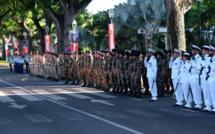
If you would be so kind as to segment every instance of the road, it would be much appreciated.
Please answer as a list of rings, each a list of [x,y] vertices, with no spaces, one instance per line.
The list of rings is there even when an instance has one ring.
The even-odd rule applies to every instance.
[[[80,134],[139,134],[182,134],[210,134],[214,133],[215,116],[210,114],[180,108],[172,107],[176,100],[170,95],[162,98],[158,98],[158,102],[147,102],[151,98],[148,96],[144,96],[140,99],[133,99],[129,97],[116,95],[102,92],[92,88],[85,88],[77,86],[63,85],[64,81],[56,82],[44,79],[29,76],[29,74],[20,74],[10,73],[8,69],[0,68],[0,134]]]

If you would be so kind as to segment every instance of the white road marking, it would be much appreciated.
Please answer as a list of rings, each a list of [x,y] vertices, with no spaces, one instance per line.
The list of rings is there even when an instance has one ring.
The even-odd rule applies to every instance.
[[[53,94],[44,90],[39,89],[37,90],[32,90],[38,94],[46,97],[57,101],[60,100],[66,100],[66,98],[56,95]]]
[[[133,129],[127,127],[116,123],[100,117],[90,113],[86,112],[70,106],[60,103],[51,99],[46,98],[42,96],[40,96],[40,98],[44,98],[43,99],[48,101],[59,105],[63,107],[74,111],[78,113],[81,113],[82,114],[98,120],[106,123],[111,125],[122,129],[129,132],[136,134],[143,134],[143,133]],[[31,93],[33,93],[26,89],[15,85],[2,80],[0,80],[2,82],[15,87],[23,90],[26,92]]]
[[[91,102],[94,103],[100,103],[112,106],[115,104],[109,103],[109,101],[103,100],[91,99]]]
[[[197,116],[201,114],[199,114],[185,113],[186,112],[178,111],[172,111],[168,109],[162,108],[160,108],[157,110],[170,113],[184,116]],[[190,111],[189,110],[189,112],[190,112]]]
[[[15,103],[11,103],[11,105],[7,107],[9,107],[17,109],[23,109],[28,105],[19,105]]]
[[[109,95],[96,91],[89,90],[81,88],[72,88],[72,89],[86,93],[90,93],[89,94],[101,97],[106,98],[117,98],[119,97]]]
[[[32,95],[25,92],[21,90],[13,90],[12,92],[21,97],[29,101],[41,101],[44,99],[41,99]]]
[[[79,94],[79,93],[74,92],[62,89],[56,88],[58,89],[51,89],[58,92],[59,92],[59,93],[68,95],[79,99],[91,99],[92,97],[87,96]]]
[[[14,100],[6,95],[6,94],[1,91],[0,92],[0,101],[4,103],[11,102],[15,102],[15,100]]]
[[[48,119],[48,118],[43,116],[39,114],[23,114],[25,115],[21,115],[26,118],[32,122],[35,123],[48,122],[52,122],[52,120]]]

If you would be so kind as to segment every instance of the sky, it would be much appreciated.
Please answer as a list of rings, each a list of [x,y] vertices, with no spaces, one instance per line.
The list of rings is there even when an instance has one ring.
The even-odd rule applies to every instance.
[[[114,5],[118,5],[120,3],[127,2],[127,0],[93,0],[89,5],[87,8],[90,13],[95,14],[99,12],[97,11],[104,11],[111,8],[114,8]]]

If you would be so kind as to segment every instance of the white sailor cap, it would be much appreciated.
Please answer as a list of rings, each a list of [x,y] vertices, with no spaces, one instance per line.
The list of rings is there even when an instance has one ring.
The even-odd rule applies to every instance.
[[[196,45],[192,45],[192,49],[195,49],[201,51],[201,49],[197,46]]]
[[[209,49],[210,47],[205,45],[201,48],[204,49]]]
[[[175,48],[174,53],[177,53],[182,54],[180,50],[176,49]]]
[[[190,56],[190,53],[185,52],[183,55],[186,56]]]
[[[149,54],[151,51],[151,53],[155,53],[156,52],[152,49],[148,49]]]
[[[211,46],[210,45],[210,50],[215,51],[215,47]]]

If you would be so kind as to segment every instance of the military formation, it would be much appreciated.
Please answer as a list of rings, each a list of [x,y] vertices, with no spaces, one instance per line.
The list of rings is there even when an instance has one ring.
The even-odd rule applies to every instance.
[[[174,94],[176,98],[176,103],[172,106],[196,110],[200,110],[206,112],[215,113],[215,48],[212,46],[205,46],[201,49],[193,44],[191,53],[185,52],[175,49],[173,53],[169,50],[159,51],[156,52],[149,48],[147,52],[142,52],[134,50],[117,51],[116,49],[109,51],[88,51],[80,53],[70,53],[72,54],[62,53],[58,55],[53,53],[39,54],[31,55],[29,59],[29,68],[32,76],[35,76],[52,80],[58,81],[59,78],[65,80],[65,84],[78,85],[85,87],[95,88],[99,90],[103,90],[105,92],[138,98],[140,98],[144,95],[150,95],[153,97],[148,101],[152,102],[156,102],[159,97],[163,97],[165,93]],[[194,100],[195,105],[193,108],[191,104]],[[202,53],[202,58],[199,54],[200,50]],[[205,107],[202,108],[203,101]],[[203,93],[203,99],[202,96],[202,91]]]

